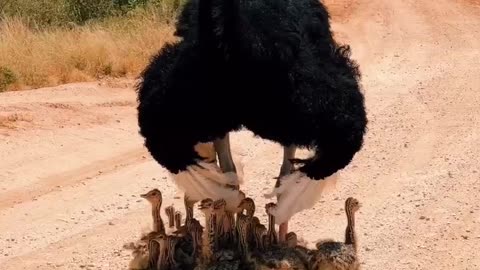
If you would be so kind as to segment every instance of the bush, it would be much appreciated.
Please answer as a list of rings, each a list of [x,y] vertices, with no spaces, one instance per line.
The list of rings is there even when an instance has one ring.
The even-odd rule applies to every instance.
[[[69,19],[76,23],[80,23],[80,24],[92,19],[99,19],[107,17],[113,14],[113,10],[114,6],[112,0],[66,0],[66,11],[68,15]]]
[[[165,43],[174,39],[170,23],[186,0],[21,0],[0,0],[0,68],[0,88],[3,92],[7,89],[32,88],[57,85],[63,83],[95,80],[106,76],[115,77],[136,77],[145,66],[152,54],[156,53]]]
[[[65,12],[66,4],[65,0],[37,0],[33,1],[29,0],[0,0],[0,2],[6,1],[0,7],[1,8],[0,12],[5,17],[19,17],[28,20],[32,26],[43,26],[50,25],[57,26],[65,24],[69,21],[68,14]]]
[[[14,72],[11,70],[5,67],[0,67],[0,92],[7,90],[8,86],[17,82],[17,78]]]
[[[72,23],[79,24],[84,24],[91,21],[101,20],[112,17],[125,16],[130,12],[138,9],[145,10],[153,10],[158,13],[161,17],[167,17],[170,19],[178,10],[178,9],[186,0],[34,0],[0,0],[0,14],[4,17],[19,17],[30,22],[34,26],[38,27],[53,26],[67,26]]]

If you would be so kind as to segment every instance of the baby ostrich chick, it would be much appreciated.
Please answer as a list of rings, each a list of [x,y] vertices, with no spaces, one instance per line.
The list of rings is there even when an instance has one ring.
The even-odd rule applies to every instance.
[[[159,253],[158,247],[158,243],[154,242],[152,244],[152,240],[158,237],[161,234],[153,231],[141,237],[140,241],[140,245],[134,247],[132,254],[134,258],[130,261],[128,269],[131,270],[144,269],[148,268],[151,260],[157,260]]]
[[[250,221],[248,225],[247,236],[247,242],[248,240],[250,246],[254,246],[256,245],[255,241],[255,237],[253,231],[253,223],[254,223],[259,219],[257,218],[254,222],[255,204],[252,198],[248,198],[250,197],[243,199],[240,203],[238,207],[239,212],[243,214],[244,209],[246,213],[246,215]]]
[[[167,235],[163,234],[159,234],[158,236],[151,240],[157,242],[158,246],[158,254],[159,254],[156,259],[156,261],[154,257],[150,257],[148,270],[152,269],[167,269],[168,265],[168,259],[167,255],[168,255]]]
[[[192,219],[189,232],[190,232],[190,236],[192,240],[192,244],[193,250],[191,256],[193,258],[197,258],[198,252],[201,249],[202,245],[202,240],[203,228],[198,220],[194,219]]]
[[[236,224],[236,230],[238,234],[238,244],[240,253],[241,261],[241,265],[239,269],[256,269],[255,264],[251,257],[249,247],[247,236],[249,231],[251,220],[248,216],[242,215],[237,216],[238,220]]]
[[[175,237],[175,241],[176,246],[174,254],[174,259],[179,263],[175,263],[175,267],[179,267],[184,268],[190,266],[194,263],[194,257],[191,256],[194,252],[193,240],[186,225],[182,225],[182,215],[180,211],[176,211],[174,217],[175,221],[175,225],[176,231],[172,232],[172,236],[168,237]]]
[[[310,260],[312,255],[312,251],[308,249],[308,248],[304,246],[299,244],[298,238],[296,234],[293,232],[289,232],[286,236],[286,244],[287,248],[295,250],[297,256],[301,257],[302,259],[305,263],[307,265]]]
[[[165,234],[165,227],[163,221],[161,217],[162,195],[162,193],[157,189],[153,189],[145,194],[141,194],[140,196],[150,202],[152,206],[153,229],[156,232]]]
[[[249,244],[254,250],[258,250],[262,247],[261,246],[263,243],[258,242],[260,241],[264,241],[262,239],[263,235],[257,236],[257,226],[261,225],[260,220],[258,219],[259,218],[255,216],[251,218],[250,225],[249,233],[251,237]],[[266,232],[266,227],[262,225],[265,229]]]
[[[169,267],[169,269],[182,269],[180,268],[179,268],[175,259],[176,247],[177,244],[179,240],[179,238],[175,236],[167,236],[166,243],[167,249],[166,247],[166,252],[165,256],[167,260],[167,263]],[[165,269],[163,268],[161,268],[161,270]]]
[[[295,269],[299,270],[308,269],[308,257],[297,250],[297,238],[295,234],[291,233],[285,236],[285,245],[279,245],[277,235],[275,229],[275,220],[270,211],[276,207],[276,203],[269,203],[265,206],[268,217],[268,229],[265,236],[265,226],[257,223],[254,228],[255,240],[259,245],[259,249],[255,254],[255,258],[260,269]]]
[[[175,210],[173,206],[172,205],[167,207],[164,210],[168,220],[168,227],[170,231],[172,231],[175,225],[175,220],[174,214],[175,216]]]
[[[174,216],[175,226],[176,230],[180,230],[180,229],[182,226],[181,219],[182,221],[182,215],[180,211],[176,211]]]
[[[235,224],[235,229],[238,233],[238,247],[240,254],[239,258],[233,258],[230,260],[224,260],[216,261],[210,264],[203,267],[198,267],[194,270],[202,270],[206,269],[211,270],[250,270],[259,269],[255,267],[255,261],[251,260],[250,257],[248,244],[247,237],[248,225],[250,221],[245,215],[241,215],[238,217],[237,215],[237,221]]]
[[[347,224],[344,243],[331,241],[323,241],[316,244],[317,249],[312,259],[312,265],[311,269],[316,270],[321,270],[325,269],[332,270],[358,270],[360,266],[357,255],[357,243],[355,231],[355,212],[358,211],[361,205],[357,199],[350,197],[345,202],[345,210],[347,218]]]
[[[242,200],[241,201],[238,207],[239,212],[242,212],[242,214],[244,210],[246,211],[246,215],[250,217],[253,217],[255,212],[255,204],[253,200],[249,197],[246,198]]]
[[[214,202],[214,211],[216,222],[216,236],[217,240],[218,248],[222,248],[226,247],[231,246],[231,244],[234,240],[234,225],[235,221],[234,220],[233,213],[229,211],[226,211],[226,202],[224,199],[220,199]]]
[[[237,230],[239,238],[238,237],[239,247],[240,253],[243,258],[246,258],[250,256],[249,251],[249,247],[247,239],[247,235],[250,222],[250,220],[245,216],[240,216],[238,219],[237,226],[236,230]]]
[[[255,238],[255,248],[259,251],[261,252],[262,251],[265,249],[266,241],[267,228],[262,224],[259,222],[255,222],[255,223],[253,226],[253,231]]]
[[[190,227],[192,221],[194,217],[193,207],[196,201],[192,200],[186,195],[184,195],[184,203],[186,214],[185,224],[188,230]]]
[[[160,251],[162,248],[162,252],[164,248],[164,243],[162,242],[165,237],[164,235],[156,234],[158,235],[154,235],[154,237],[149,237],[148,248],[149,252],[148,253],[148,269],[157,269],[157,266],[159,262],[159,258],[161,255]],[[159,246],[162,245],[162,247]]]
[[[286,236],[286,246],[290,248],[294,248],[297,247],[298,243],[298,239],[296,234],[293,232],[289,232]]]
[[[275,217],[271,214],[271,210],[272,210],[276,207],[276,203],[267,203],[265,207],[267,215],[268,215],[268,221],[267,240],[268,247],[272,247],[277,245],[278,244],[278,240],[277,235],[275,229]]]
[[[224,199],[219,199],[214,202],[214,214],[216,222],[214,239],[215,237],[215,248],[214,252],[216,262],[225,261],[233,261],[235,257],[235,247],[233,244],[233,237],[234,233],[233,228],[233,224],[230,217],[227,213],[226,208],[227,204]]]
[[[214,237],[215,233],[215,219],[213,213],[213,200],[209,198],[202,200],[199,205],[199,210],[202,211],[205,216],[205,228],[202,235],[202,250],[201,261],[202,265],[208,265],[212,260],[214,249],[215,241]]]

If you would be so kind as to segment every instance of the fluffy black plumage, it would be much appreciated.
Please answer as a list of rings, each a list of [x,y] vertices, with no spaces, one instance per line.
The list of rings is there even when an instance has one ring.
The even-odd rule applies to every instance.
[[[155,159],[173,173],[183,170],[199,158],[193,148],[196,143],[210,141],[230,131],[245,127],[260,137],[286,145],[295,145],[312,149],[316,153],[298,169],[309,177],[318,180],[329,176],[348,165],[356,153],[361,149],[367,122],[363,96],[359,86],[360,73],[356,63],[350,59],[350,47],[336,44],[331,33],[328,13],[324,5],[316,0],[190,0],[185,6],[176,25],[176,35],[183,39],[179,42],[166,45],[152,60],[141,76],[143,80],[139,85],[139,104],[138,108],[140,132],[146,138],[146,146]]]
[[[200,158],[194,150],[194,146],[200,142],[209,142],[218,137],[222,136],[229,131],[238,129],[242,126],[240,120],[232,112],[239,110],[230,104],[220,102],[226,95],[218,95],[219,91],[217,86],[222,81],[221,77],[215,81],[213,76],[205,68],[204,60],[198,55],[199,47],[194,43],[182,42],[173,44],[166,44],[154,58],[141,75],[143,79],[139,86],[138,99],[138,119],[141,133],[145,138],[145,145],[156,161],[175,174],[194,164]],[[227,117],[216,118],[219,111]],[[222,76],[221,71],[216,74]]]

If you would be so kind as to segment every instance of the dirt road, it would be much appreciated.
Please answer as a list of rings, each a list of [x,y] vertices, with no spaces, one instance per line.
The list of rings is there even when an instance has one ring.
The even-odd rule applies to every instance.
[[[360,61],[370,122],[365,147],[350,166],[342,172],[342,178],[335,192],[326,196],[316,207],[295,216],[290,227],[311,242],[321,238],[343,239],[345,220],[342,207],[346,196],[355,196],[364,203],[356,221],[363,270],[404,269],[480,269],[480,203],[478,198],[480,191],[480,1],[373,0],[343,1],[330,0],[337,37],[352,44],[354,57]],[[145,150],[137,131],[134,91],[128,83],[111,84],[85,83],[29,91],[0,93],[0,269],[125,269],[129,259],[129,252],[122,250],[122,245],[137,238],[143,228],[149,227],[149,206],[137,195],[154,187],[162,188],[167,204],[180,204],[173,185],[162,168],[154,162]],[[239,132],[233,136],[234,155],[244,160],[246,178],[245,191],[262,205],[266,202],[261,195],[272,188],[281,158],[281,150],[278,145],[252,138],[250,132]]]

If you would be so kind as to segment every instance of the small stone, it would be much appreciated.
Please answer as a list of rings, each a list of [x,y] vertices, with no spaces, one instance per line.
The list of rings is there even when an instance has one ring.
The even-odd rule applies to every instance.
[[[112,226],[114,225],[114,224],[111,220],[108,224]]]
[[[424,216],[420,216],[420,220],[425,220],[427,218]]]
[[[466,235],[462,235],[461,237],[466,240],[467,240],[470,238]]]

